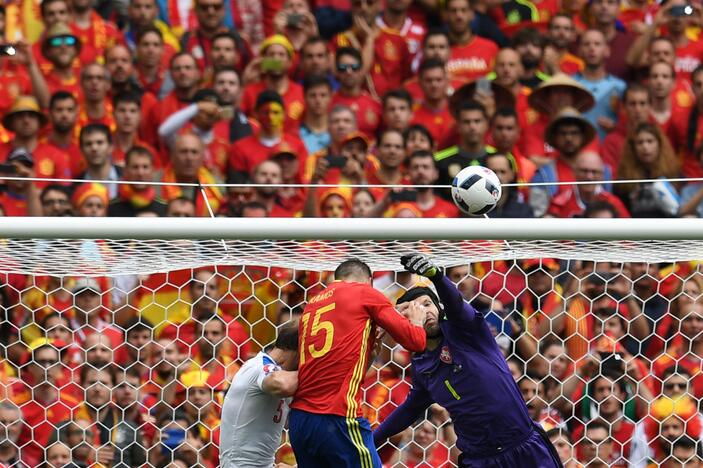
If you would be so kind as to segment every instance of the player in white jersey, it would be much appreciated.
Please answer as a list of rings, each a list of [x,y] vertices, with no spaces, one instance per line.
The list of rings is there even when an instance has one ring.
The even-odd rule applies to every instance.
[[[281,442],[282,431],[286,422],[291,398],[297,389],[298,343],[298,325],[290,324],[281,328],[273,348],[261,352],[246,362],[236,374],[224,400],[221,419],[220,464],[222,468],[265,468],[273,467],[275,454]]]

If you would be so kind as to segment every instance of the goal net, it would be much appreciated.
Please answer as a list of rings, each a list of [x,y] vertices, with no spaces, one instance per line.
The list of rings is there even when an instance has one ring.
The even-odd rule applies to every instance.
[[[274,340],[277,328],[300,315],[307,301],[330,281],[330,271],[348,257],[362,258],[375,270],[374,285],[393,301],[421,279],[401,271],[398,257],[409,252],[423,252],[440,264],[465,297],[485,316],[528,405],[530,416],[546,429],[564,462],[585,465],[599,458],[614,467],[658,465],[668,460],[695,460],[703,420],[698,408],[703,392],[703,305],[703,277],[697,259],[703,258],[703,227],[698,220],[644,220],[324,219],[81,219],[15,218],[0,225],[0,294],[3,360],[0,370],[0,425],[7,429],[0,443],[0,464],[16,458],[33,467],[70,450],[74,462],[115,466],[217,466],[220,409],[225,391],[243,363]],[[385,466],[456,466],[458,454],[450,415],[435,404],[412,426],[379,449]],[[363,381],[364,414],[375,426],[406,398],[412,380],[409,354],[387,339]],[[285,434],[276,461],[295,463]]]

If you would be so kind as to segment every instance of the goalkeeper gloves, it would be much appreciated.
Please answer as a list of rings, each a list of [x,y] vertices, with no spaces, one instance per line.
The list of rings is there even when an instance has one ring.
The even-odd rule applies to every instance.
[[[429,278],[433,278],[440,275],[439,268],[430,261],[425,255],[419,254],[409,254],[401,257],[400,262],[402,264],[406,271],[420,275]]]

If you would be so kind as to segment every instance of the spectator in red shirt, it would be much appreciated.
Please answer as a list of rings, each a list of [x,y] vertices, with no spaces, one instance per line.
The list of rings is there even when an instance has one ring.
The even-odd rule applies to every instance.
[[[115,164],[120,167],[125,167],[125,155],[132,147],[139,146],[146,148],[152,155],[157,156],[156,150],[150,147],[146,142],[142,141],[138,134],[142,119],[141,102],[140,96],[135,92],[126,91],[115,95],[112,101],[112,105],[115,124],[115,129],[113,135],[113,146],[112,159]],[[156,160],[157,167],[162,167],[163,165],[160,160]]]
[[[79,56],[82,46],[80,39],[74,34],[70,27],[62,23],[57,23],[46,32],[42,45],[42,52],[52,66],[43,72],[50,95],[60,90],[71,92],[74,96],[78,96],[80,91],[79,81],[77,75],[77,71],[74,67],[74,60]]]
[[[294,214],[289,212],[281,205],[280,187],[276,186],[283,183],[281,166],[275,161],[264,160],[255,167],[252,174],[252,183],[263,185],[254,189],[254,194],[251,201],[260,203],[265,206],[269,217],[290,217]]]
[[[378,164],[368,167],[367,174],[367,183],[375,185],[394,185],[403,183],[405,179],[404,170],[404,166],[406,157],[403,134],[395,130],[386,130],[381,133],[378,140],[377,157]]]
[[[0,115],[4,114],[12,105],[17,96],[34,94],[43,107],[48,104],[50,93],[38,62],[39,58],[31,48],[24,42],[20,42],[14,45],[15,56],[4,55],[0,56]]]
[[[424,125],[430,132],[435,141],[442,142],[448,141],[453,133],[455,124],[454,119],[449,110],[447,94],[449,85],[445,64],[437,59],[429,59],[423,61],[418,69],[420,86],[422,90],[422,100],[416,103],[413,109],[413,118],[412,122]]]
[[[18,439],[18,445],[22,447],[22,460],[29,466],[38,466],[43,457],[44,449],[47,445],[52,430],[61,421],[69,418],[74,414],[85,414],[85,410],[78,401],[65,391],[62,369],[58,350],[53,343],[45,339],[39,339],[29,345],[29,350],[28,360],[22,368],[21,379],[22,391],[14,395],[14,402],[21,407],[24,424],[23,430]]]
[[[110,76],[106,68],[102,65],[98,63],[92,63],[85,66],[81,71],[80,77],[82,102],[77,124],[81,128],[88,124],[95,123],[100,123],[106,125],[111,131],[115,131],[115,124],[113,116],[113,107],[108,97],[111,84]]]
[[[377,98],[384,95],[387,91],[400,87],[405,80],[410,77],[411,69],[411,58],[405,38],[393,31],[379,27],[377,20],[382,7],[382,0],[351,0],[352,28],[340,34],[333,38],[333,48],[351,47],[363,53],[361,76],[370,78],[366,84],[371,95]]]
[[[422,53],[415,61],[414,69],[418,67],[421,60],[434,59],[438,59],[446,65],[450,57],[450,40],[447,32],[443,29],[439,29],[435,28],[428,31],[424,38],[422,46]],[[403,86],[411,95],[414,101],[420,101],[422,96],[422,91],[419,84],[419,80],[417,76],[413,76],[404,82]],[[464,83],[464,80],[453,78],[448,72],[449,78],[449,86],[447,90],[449,96]]]
[[[122,344],[123,338],[122,331],[117,328],[110,322],[102,317],[107,314],[101,302],[102,300],[103,290],[97,281],[92,278],[80,278],[71,289],[74,300],[71,323],[75,339],[79,343],[83,343],[87,337],[93,334],[101,333],[110,339],[111,349],[115,349]]]
[[[106,49],[121,41],[121,36],[117,28],[114,23],[104,20],[93,8],[93,4],[92,0],[71,0],[73,25],[75,25],[77,35],[82,44],[89,44],[95,51],[96,57],[102,57]]]
[[[118,181],[121,175],[121,169],[112,163],[112,135],[108,127],[102,124],[89,124],[81,129],[80,138],[80,149],[85,161],[86,170],[77,177],[85,180]],[[117,194],[117,184],[107,184],[109,194],[109,198],[114,198]]]
[[[424,186],[435,185],[439,176],[433,154],[429,151],[420,150],[410,154],[406,161],[409,184],[417,187],[410,191],[415,193],[415,201],[412,202],[424,218],[442,218],[459,217],[459,210],[454,203],[447,201],[436,195],[433,188]],[[379,210],[384,207],[383,211],[395,211],[395,197],[398,192],[389,191],[375,210]]]
[[[625,80],[630,72],[629,65],[624,58],[638,36],[633,32],[625,31],[621,28],[618,28],[617,19],[620,12],[621,1],[617,0],[592,0],[588,5],[588,13],[591,19],[591,24],[590,26],[601,31],[605,37],[606,41],[611,53],[606,62],[606,72],[619,78]]]
[[[132,54],[128,48],[122,44],[117,44],[105,51],[105,66],[110,76],[111,84],[109,91],[109,96],[113,97],[118,93],[127,91],[136,92],[143,96],[145,101],[144,105],[150,107],[156,103],[156,97],[152,94],[146,95],[136,80]]]
[[[650,90],[638,84],[635,83],[628,86],[623,95],[623,106],[625,113],[625,119],[620,119],[615,129],[607,135],[603,142],[601,149],[601,153],[604,163],[609,166],[614,177],[619,166],[627,135],[632,131],[640,124],[649,122],[653,112],[653,103],[657,101],[650,92]],[[668,101],[669,97],[667,94],[666,98]]]
[[[103,217],[107,215],[107,207],[109,203],[109,197],[107,189],[104,185],[97,183],[85,183],[77,186],[73,192],[72,199],[76,216],[87,217]]]
[[[192,358],[195,354],[197,345],[196,341],[203,336],[197,327],[211,318],[216,317],[222,318],[226,326],[226,336],[230,344],[235,346],[229,348],[228,355],[236,361],[243,362],[250,356],[250,347],[247,333],[239,322],[233,318],[224,314],[220,309],[218,305],[222,298],[222,278],[214,270],[202,269],[193,273],[193,277],[189,284],[189,296],[192,304],[189,319],[179,324],[168,324],[159,335],[159,339],[166,339],[175,340],[180,350],[185,353],[190,353]],[[206,363],[209,359],[201,362]]]
[[[120,328],[125,329],[125,340],[121,347],[114,350],[114,362],[128,371],[134,371],[139,375],[147,375],[151,365],[149,361],[152,355],[152,343],[151,339],[153,331],[153,325],[141,317],[132,317],[128,322],[120,324]]]
[[[124,180],[135,182],[144,182],[144,184],[120,184],[118,191],[118,196],[111,200],[108,210],[108,216],[129,217],[138,215],[144,212],[150,212],[160,216],[166,216],[166,204],[157,195],[156,186],[145,184],[154,180],[154,154],[149,150],[140,146],[132,146],[125,155]]]
[[[498,46],[492,41],[474,35],[471,30],[471,23],[474,18],[470,0],[447,0],[446,5],[446,21],[452,46],[449,59],[447,63],[448,71],[451,77],[465,81],[472,81],[489,73],[493,67],[494,58],[498,51]]]
[[[0,427],[6,435],[5,440],[0,443],[0,464],[7,467],[14,466],[21,468],[25,467],[21,460],[20,449],[17,444],[24,426],[21,409],[11,401],[7,400],[0,402]]]
[[[338,86],[333,74],[333,57],[330,51],[328,42],[323,38],[319,36],[308,38],[300,51],[300,59],[296,73],[296,77],[300,80],[307,76],[314,75],[319,75],[327,77],[330,81],[334,91]]]
[[[382,128],[396,130],[402,132],[406,131],[410,124],[413,114],[413,101],[411,96],[404,87],[398,89],[389,91],[382,97]]]
[[[35,98],[31,96],[19,96],[10,110],[3,118],[2,122],[3,126],[15,134],[14,139],[10,142],[0,145],[0,161],[4,161],[12,150],[16,148],[23,148],[30,152],[34,160],[34,172],[36,177],[51,178],[70,178],[71,174],[67,155],[47,144],[39,140],[39,134],[42,127],[46,125],[48,119],[41,111]],[[47,182],[40,182],[36,185],[41,188],[46,186]]]
[[[553,74],[560,71],[569,75],[572,75],[584,69],[584,63],[580,58],[570,52],[573,48],[576,42],[577,37],[576,30],[572,17],[566,13],[556,13],[549,21],[546,38],[549,42],[545,51],[545,65],[549,74]]]
[[[494,152],[504,153],[514,159],[516,166],[516,176],[518,181],[530,181],[535,174],[537,167],[531,160],[523,156],[517,145],[520,135],[520,129],[518,116],[515,110],[510,108],[500,108],[496,110],[491,121],[491,132],[490,137],[492,141],[493,145],[487,149],[489,153]]]
[[[258,95],[265,90],[273,91],[279,94],[283,100],[286,118],[285,123],[285,129],[291,131],[298,128],[304,112],[304,95],[302,86],[290,79],[289,74],[292,68],[295,52],[291,43],[284,35],[274,35],[267,38],[260,47],[260,60],[253,60],[249,66],[258,67],[261,71],[261,79],[245,86],[242,94],[241,109],[248,115],[253,116],[257,109],[256,104]]]
[[[515,103],[507,104],[496,101],[496,107],[515,107],[517,111],[521,113],[526,112],[528,108],[527,97],[531,92],[531,89],[521,83],[521,79],[524,69],[520,55],[515,49],[509,48],[503,48],[497,53],[495,62],[493,83],[500,85],[510,91],[514,97]]]
[[[657,62],[650,65],[648,83],[651,96],[651,116],[656,123],[660,125],[666,133],[675,111],[682,111],[675,106],[673,93],[675,81],[673,68],[670,64],[663,62]]]
[[[174,143],[176,135],[188,132],[196,134],[205,145],[205,167],[219,179],[223,179],[227,168],[228,152],[230,147],[229,136],[229,123],[223,119],[222,110],[218,102],[218,95],[212,89],[199,89],[193,97],[193,103],[168,117],[159,128],[159,135],[170,147]]]
[[[189,200],[194,205],[196,216],[210,216],[210,212],[217,212],[223,199],[223,195],[220,189],[215,186],[220,181],[204,166],[205,150],[204,145],[198,136],[192,133],[185,133],[177,137],[169,152],[170,162],[163,171],[162,182],[171,183],[208,184],[200,190],[197,186],[164,185],[161,192],[165,201],[170,202],[177,199]]]
[[[545,143],[545,131],[553,116],[569,106],[581,112],[586,112],[594,106],[595,100],[591,92],[578,82],[563,73],[559,73],[543,83],[528,96],[528,103],[530,108],[525,114],[525,122],[520,126],[524,129],[521,141],[521,148],[523,153],[539,166],[550,163],[555,156],[553,146]]]
[[[139,31],[136,38],[136,60],[134,61],[135,77],[138,84],[144,92],[153,95],[160,101],[167,97],[174,87],[174,82],[173,78],[169,72],[169,64],[173,64],[173,56],[165,65],[163,60],[165,47],[162,34],[156,27],[148,27]]]
[[[196,59],[192,55],[182,52],[173,56],[170,63],[170,76],[173,81],[174,89],[164,98],[157,103],[153,108],[148,122],[150,127],[146,141],[153,146],[157,146],[158,140],[158,127],[173,113],[186,107],[192,100],[196,92],[199,88],[199,83],[201,78],[201,74],[198,68]]]
[[[206,70],[204,82],[207,86],[211,84],[214,72],[219,69],[227,67],[237,70],[243,69],[242,59],[237,48],[237,37],[227,30],[216,34],[212,40],[212,46],[210,54],[210,58],[211,66]]]
[[[65,91],[58,91],[51,97],[48,115],[50,123],[50,133],[42,139],[45,143],[68,156],[71,175],[75,177],[85,170],[85,164],[78,143],[78,135],[79,129],[75,128],[78,118],[78,103],[76,97],[70,93]]]
[[[22,180],[6,180],[4,190],[0,195],[0,208],[4,216],[39,216],[42,214],[41,203],[39,197],[39,190],[34,182]],[[33,169],[34,163],[32,155],[22,148],[16,148],[7,156],[7,163],[14,167],[14,172],[10,173],[13,177],[19,177],[23,178],[34,177],[34,173]]]
[[[245,64],[251,59],[251,53],[248,46],[236,31],[228,29],[225,25],[225,10],[226,6],[224,0],[194,0],[193,5],[197,20],[196,26],[186,32],[181,38],[181,51],[192,54],[195,58],[201,73],[211,66],[210,57],[213,38],[219,33],[229,31],[237,37],[239,53]]]
[[[276,34],[280,34],[286,36],[290,41],[296,52],[300,52],[306,42],[309,38],[316,37],[319,33],[315,17],[311,11],[308,0],[286,0],[273,18],[273,21]]]
[[[404,38],[407,44],[410,55],[410,59],[414,62],[419,56],[421,47],[426,31],[425,25],[416,18],[409,15],[409,10],[413,3],[413,0],[397,0],[392,2],[387,2],[386,6],[382,14],[376,17],[376,24],[383,30],[388,30],[399,35]]]
[[[332,98],[331,106],[342,105],[347,106],[353,110],[357,117],[357,128],[371,140],[373,140],[381,120],[381,104],[362,88],[365,77],[363,71],[361,51],[351,47],[342,47],[337,50],[335,57],[335,75],[339,83],[339,88]]]
[[[578,111],[569,107],[561,111],[550,123],[545,134],[545,139],[558,153],[558,157],[551,162],[540,167],[532,180],[534,182],[569,182],[574,181],[573,164],[578,154],[595,138],[595,128]],[[540,217],[547,211],[551,199],[558,194],[566,190],[566,186],[534,186],[530,188],[529,201],[536,216]]]
[[[285,133],[283,128],[285,119],[283,100],[279,94],[270,90],[263,90],[256,99],[255,112],[257,119],[261,126],[255,133],[237,141],[231,146],[229,155],[228,166],[230,172],[239,172],[250,174],[257,165],[270,157],[272,149],[281,142],[287,144],[299,158],[302,165],[307,155],[304,144],[296,134]]]
[[[576,185],[568,188],[555,196],[551,201],[547,213],[553,217],[568,218],[581,216],[587,206],[597,201],[605,201],[617,209],[620,218],[629,218],[629,213],[618,197],[603,189],[602,183]],[[603,180],[605,175],[604,163],[598,153],[585,151],[579,154],[573,162],[573,170],[576,182],[592,181],[599,182]]]

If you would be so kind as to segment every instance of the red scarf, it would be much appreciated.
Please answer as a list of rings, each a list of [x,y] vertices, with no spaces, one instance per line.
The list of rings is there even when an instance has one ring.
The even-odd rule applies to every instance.
[[[220,188],[211,186],[203,188],[207,197],[207,201],[203,198],[201,190],[197,189],[195,204],[196,204],[196,216],[204,216],[209,217],[208,202],[214,214],[218,211],[223,198]],[[184,196],[181,187],[174,185],[164,185],[162,188],[162,195],[168,201]],[[198,174],[198,181],[202,184],[214,184],[216,181],[212,174],[204,167],[201,167]],[[172,167],[170,164],[164,171],[162,181],[169,183],[176,183],[177,181]]]
[[[152,203],[156,196],[156,192],[153,186],[149,186],[143,190],[135,190],[133,185],[126,184],[121,184],[119,187],[118,192],[120,199],[127,201],[136,209],[143,209],[147,207]]]

